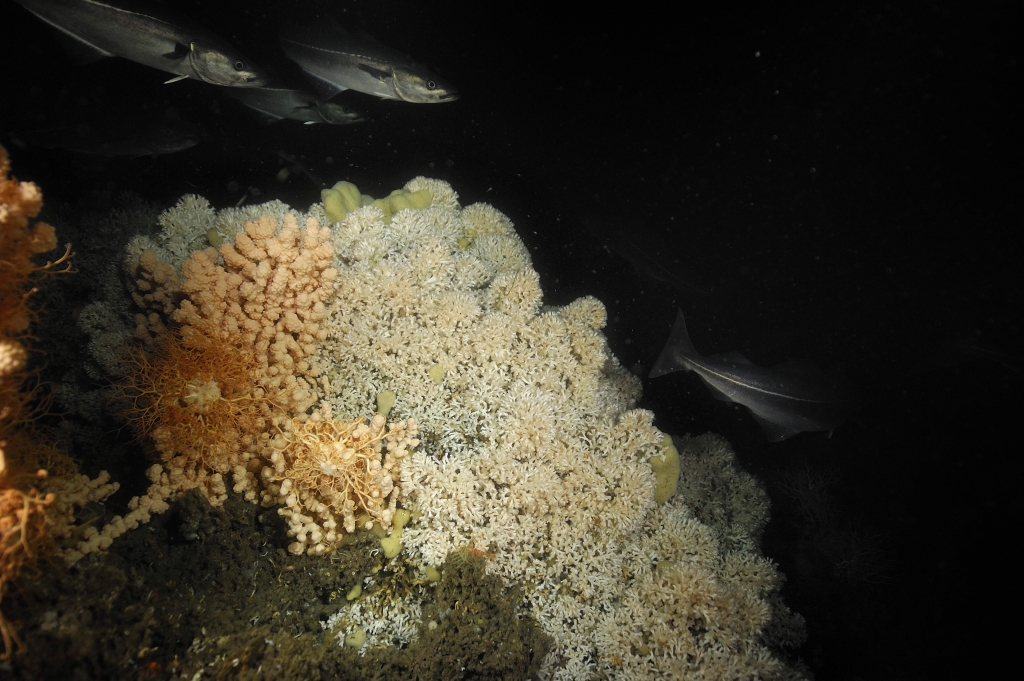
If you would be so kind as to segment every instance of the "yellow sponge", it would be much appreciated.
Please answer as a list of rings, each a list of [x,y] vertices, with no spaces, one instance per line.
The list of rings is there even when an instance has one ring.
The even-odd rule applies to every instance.
[[[651,457],[648,461],[651,466],[656,478],[655,494],[654,498],[657,504],[663,503],[676,493],[680,474],[680,460],[678,451],[669,435],[664,435],[661,452]]]
[[[321,190],[321,196],[328,219],[335,223],[342,220],[348,212],[352,211],[364,205],[363,198],[355,185],[345,181],[340,181],[330,188]]]
[[[427,190],[423,189],[411,192],[400,190],[395,190],[387,197],[373,201],[371,205],[379,207],[384,212],[384,222],[388,223],[396,212],[403,209],[416,209],[429,207],[432,201],[432,194]]]

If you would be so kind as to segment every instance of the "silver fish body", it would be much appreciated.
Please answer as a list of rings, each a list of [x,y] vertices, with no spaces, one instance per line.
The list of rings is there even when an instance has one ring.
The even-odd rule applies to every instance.
[[[360,114],[340,104],[324,101],[304,89],[274,86],[262,88],[229,88],[225,93],[271,120],[291,119],[308,123],[323,123],[341,125],[357,123],[366,120]]]
[[[263,71],[226,41],[193,21],[176,15],[162,6],[129,0],[16,0],[30,12],[65,36],[72,51],[79,61],[90,61],[106,57],[120,57],[185,78],[191,78],[213,84],[232,87],[259,87],[269,82]]]
[[[852,386],[839,375],[828,375],[806,362],[790,362],[768,368],[755,365],[738,352],[732,352],[704,357],[697,352],[689,339],[683,314],[680,310],[667,343],[650,374],[652,378],[676,371],[694,371],[717,399],[736,403],[747,407],[770,441],[780,441],[802,432],[829,431],[841,425],[856,407],[856,395]]]
[[[324,26],[310,27],[295,26],[285,29],[280,36],[280,43],[287,56],[297,63],[315,84],[319,93],[326,98],[346,89],[350,89],[384,98],[416,103],[437,103],[458,100],[458,93],[454,87],[405,55],[366,37],[352,35],[337,25],[329,24]]]

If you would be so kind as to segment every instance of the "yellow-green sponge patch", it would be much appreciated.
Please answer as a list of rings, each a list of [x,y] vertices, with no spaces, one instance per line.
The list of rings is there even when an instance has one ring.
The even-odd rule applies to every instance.
[[[346,645],[353,648],[360,648],[366,643],[366,633],[361,627],[357,627],[354,631],[345,636],[344,640]]]
[[[445,374],[443,367],[439,364],[433,364],[427,371],[428,375],[434,383],[441,384]]]
[[[663,435],[661,452],[651,457],[648,461],[651,466],[656,478],[654,499],[657,504],[663,503],[676,493],[680,474],[680,460],[678,451],[669,435]]]
[[[207,240],[211,247],[215,248],[219,248],[223,244],[224,240],[217,230],[213,226],[207,230]]]
[[[340,181],[330,188],[321,190],[321,197],[328,219],[334,222],[342,221],[346,214],[362,206],[363,200],[358,188],[350,182]]]
[[[395,190],[387,197],[373,201],[371,205],[379,207],[384,212],[384,223],[390,222],[393,215],[401,209],[417,209],[429,207],[432,201],[432,195],[428,190],[422,189],[412,192],[401,190]]]
[[[411,512],[405,509],[397,509],[393,518],[393,529],[389,537],[381,539],[381,549],[387,559],[393,558],[399,554],[402,548],[401,538],[404,526],[408,523],[412,516]]]
[[[376,399],[377,405],[377,412],[386,418],[396,402],[397,398],[396,394],[390,390],[384,389],[379,392]]]

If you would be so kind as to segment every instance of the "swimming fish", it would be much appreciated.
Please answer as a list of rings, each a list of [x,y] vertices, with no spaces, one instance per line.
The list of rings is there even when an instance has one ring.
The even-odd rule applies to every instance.
[[[57,30],[65,39],[68,50],[76,61],[85,63],[108,57],[120,57],[177,75],[170,82],[190,78],[213,84],[234,87],[261,87],[269,82],[265,73],[228,42],[188,18],[179,16],[162,5],[134,0],[16,0],[30,12]]]
[[[653,378],[677,371],[694,371],[717,399],[746,406],[770,441],[777,442],[802,432],[830,431],[843,423],[856,407],[856,396],[853,388],[841,375],[827,375],[808,362],[788,362],[768,368],[758,366],[737,352],[704,357],[697,352],[689,338],[683,313],[679,311],[669,338],[650,374]]]
[[[368,37],[353,35],[333,22],[320,26],[290,26],[278,36],[284,52],[303,69],[322,97],[327,99],[345,89],[350,89],[384,98],[416,103],[432,103],[449,102],[458,99],[458,94],[454,87],[405,55]]]
[[[258,112],[271,121],[286,119],[301,121],[307,124],[324,123],[339,125],[358,123],[366,120],[362,115],[343,105],[322,100],[311,93],[299,88],[271,86],[258,88],[232,88],[225,90],[226,94]]]

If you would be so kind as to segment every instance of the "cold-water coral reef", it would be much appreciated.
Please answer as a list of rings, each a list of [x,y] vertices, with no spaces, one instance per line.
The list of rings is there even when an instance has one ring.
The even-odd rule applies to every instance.
[[[118,488],[104,471],[94,481],[79,473],[71,459],[48,443],[34,422],[46,409],[38,384],[31,388],[27,369],[28,353],[22,342],[35,313],[29,302],[34,289],[33,275],[69,272],[70,244],[61,257],[41,265],[31,259],[58,247],[54,227],[40,221],[32,222],[42,209],[42,193],[37,185],[9,177],[10,165],[6,150],[0,145],[0,606],[11,584],[41,560],[61,553],[56,540],[68,537],[76,530],[76,511],[88,503],[105,499]],[[0,609],[0,660],[7,660],[22,647],[19,635]]]
[[[148,343],[134,362],[97,357],[115,376],[161,456],[149,494],[132,502],[151,510],[193,486],[215,504],[224,502],[230,474],[235,492],[277,507],[287,523],[293,553],[321,554],[336,550],[347,533],[372,524],[386,529],[398,506],[413,512],[396,565],[428,575],[459,550],[487,556],[486,570],[519,590],[519,615],[534,619],[553,641],[540,678],[797,678],[776,652],[800,642],[800,624],[777,598],[781,575],[757,548],[768,500],[736,467],[725,441],[709,441],[714,466],[681,449],[679,493],[659,492],[650,459],[664,460],[670,440],[653,425],[653,413],[636,408],[641,385],[613,356],[602,333],[608,317],[601,302],[588,296],[562,307],[547,307],[529,254],[506,215],[483,203],[462,208],[453,189],[442,181],[415,178],[403,191],[432,197],[429,206],[401,209],[389,216],[377,205],[356,206],[333,225],[321,203],[304,215],[279,203],[215,212],[199,201],[183,202],[161,220],[165,233],[156,242],[131,244],[126,262],[140,316],[122,332]],[[380,589],[338,611],[325,625],[367,649],[415,640],[444,614],[426,615],[427,581],[399,594]],[[149,377],[173,370],[151,370],[173,355],[166,343],[177,349],[174,381],[159,385]],[[227,239],[217,251],[186,249],[212,229]],[[219,371],[232,362],[245,364],[243,387],[233,388]],[[391,391],[397,398],[388,424],[376,411],[378,395]],[[205,369],[196,355],[219,344],[232,349]],[[233,411],[253,404],[260,416],[246,422]],[[181,422],[188,438],[167,434]]]
[[[9,178],[10,166],[6,150],[0,146],[0,605],[10,585],[19,575],[47,547],[46,507],[55,501],[54,495],[42,493],[38,482],[47,476],[47,470],[35,466],[36,452],[41,447],[25,428],[31,417],[25,414],[32,396],[24,389],[27,352],[20,339],[29,326],[31,311],[27,302],[32,292],[31,275],[51,268],[52,264],[38,266],[31,257],[57,248],[55,230],[44,222],[31,222],[42,208],[42,194],[37,185]],[[0,610],[0,659],[8,659],[21,646],[17,633]]]

